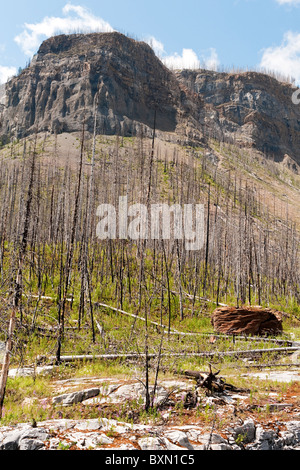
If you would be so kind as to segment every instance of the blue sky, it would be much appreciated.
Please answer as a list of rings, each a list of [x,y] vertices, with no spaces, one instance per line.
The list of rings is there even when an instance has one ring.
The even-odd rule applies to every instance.
[[[20,67],[24,67],[46,37],[62,32],[83,31],[107,31],[116,30],[152,44],[158,56],[171,68],[193,68],[201,66],[212,69],[219,68],[262,68],[276,71],[285,76],[292,76],[300,83],[300,0],[153,0],[149,1],[139,0],[54,0],[50,2],[13,0],[5,2],[1,0],[0,59],[0,83],[4,81]]]

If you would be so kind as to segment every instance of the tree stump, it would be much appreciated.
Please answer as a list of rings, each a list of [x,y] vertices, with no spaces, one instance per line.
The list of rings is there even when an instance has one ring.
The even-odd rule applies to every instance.
[[[250,336],[260,336],[277,335],[283,332],[282,321],[282,313],[278,311],[270,309],[266,309],[259,307],[244,307],[240,308],[228,307],[222,307],[215,310],[212,316],[212,324],[216,332],[227,334],[244,334]]]

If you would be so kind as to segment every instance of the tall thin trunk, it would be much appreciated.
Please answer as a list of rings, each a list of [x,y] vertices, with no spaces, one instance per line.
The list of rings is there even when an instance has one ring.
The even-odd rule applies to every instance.
[[[15,326],[16,312],[15,308],[12,308],[9,326],[5,352],[1,376],[0,385],[0,420],[2,417],[3,407],[6,389],[8,375],[9,371],[10,359],[12,349],[13,341],[13,337]]]

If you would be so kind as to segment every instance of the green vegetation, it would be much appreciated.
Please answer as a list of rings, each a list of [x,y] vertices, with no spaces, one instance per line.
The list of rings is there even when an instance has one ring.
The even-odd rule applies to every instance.
[[[207,159],[204,149],[183,149],[175,145],[169,153],[151,156],[151,141],[141,138],[111,138],[102,136],[96,140],[96,167],[91,168],[92,140],[79,140],[79,160],[61,161],[56,154],[60,148],[58,144],[40,136],[29,142],[15,142],[1,150],[0,185],[1,210],[0,229],[0,340],[5,341],[12,312],[17,315],[11,360],[11,366],[47,364],[51,359],[59,364],[63,355],[135,355],[134,368],[131,359],[81,361],[70,366],[59,366],[56,375],[119,375],[130,376],[136,367],[145,374],[145,353],[150,356],[148,368],[153,375],[156,368],[166,375],[184,369],[204,369],[208,359],[199,355],[203,353],[220,353],[209,358],[211,363],[229,370],[234,366],[243,369],[244,361],[233,356],[221,356],[226,351],[274,347],[273,339],[252,341],[224,336],[211,343],[210,336],[215,334],[211,324],[211,315],[218,304],[269,306],[285,312],[283,339],[300,339],[299,277],[299,234],[293,214],[286,212],[283,220],[275,210],[270,212],[270,201],[245,178],[255,166],[249,155],[237,148],[210,143],[210,150],[222,153],[224,160],[219,168]],[[97,206],[102,203],[118,204],[118,196],[128,194],[129,203],[140,202],[193,204],[202,203],[205,207],[205,243],[201,251],[189,252],[182,241],[163,240],[99,240],[96,235]],[[30,416],[36,420],[48,418],[57,412],[47,407],[21,406],[25,395],[42,399],[48,397],[51,379],[8,380],[4,418],[8,422]],[[269,354],[256,360],[262,363],[277,360]],[[55,163],[48,161],[51,151],[55,151]],[[265,176],[271,177],[270,167],[266,164]]]

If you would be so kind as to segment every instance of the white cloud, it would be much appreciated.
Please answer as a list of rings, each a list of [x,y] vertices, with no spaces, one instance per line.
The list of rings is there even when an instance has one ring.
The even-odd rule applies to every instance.
[[[217,70],[217,69],[220,64],[220,63],[217,52],[215,48],[211,48],[210,51],[210,55],[207,57],[203,57],[203,67],[209,70]]]
[[[146,39],[145,42],[151,46],[156,55],[160,58],[162,58],[165,53],[164,47],[163,43],[156,39],[155,37],[151,36]]]
[[[210,70],[216,70],[219,64],[219,60],[217,52],[214,48],[211,48],[209,56],[203,56],[202,55],[200,59],[194,50],[190,49],[183,49],[181,56],[177,53],[161,58],[166,66],[171,69],[195,69],[204,68]]]
[[[300,0],[276,0],[277,3],[281,5],[292,5],[290,6],[300,5]]]
[[[16,42],[27,56],[32,56],[37,50],[43,40],[59,33],[69,33],[80,32],[84,33],[93,32],[110,32],[114,31],[110,24],[105,21],[101,18],[96,16],[85,7],[81,6],[76,6],[69,3],[62,10],[62,17],[45,17],[38,23],[31,24],[25,23],[23,32],[14,38]],[[219,63],[217,53],[215,49],[210,49],[210,53],[208,57],[203,57],[199,58],[195,52],[191,49],[183,49],[181,54],[175,53],[169,56],[165,51],[163,43],[158,40],[152,35],[145,40],[153,49],[155,53],[164,63],[168,67],[172,69],[196,69],[201,67],[201,62],[207,69],[216,69]]]
[[[150,45],[155,53],[169,69],[196,69],[200,68],[200,61],[196,53],[191,49],[183,49],[182,55],[175,53],[172,55],[167,55],[163,43],[155,38],[154,36],[150,36],[144,41]]]
[[[300,83],[300,33],[295,33],[290,31],[285,33],[282,44],[278,46],[272,47],[265,49],[261,60],[260,67],[267,71],[273,71],[278,73],[285,77],[290,77],[295,79],[296,83]]]
[[[67,33],[81,32],[85,33],[92,32],[110,32],[114,31],[110,24],[105,21],[101,18],[94,15],[86,8],[81,6],[76,6],[69,3],[62,10],[64,17],[45,17],[41,22],[33,24],[25,23],[23,32],[19,35],[15,37],[15,40],[27,56],[32,56],[36,51],[43,39],[48,38],[59,33]]]
[[[0,84],[3,84],[7,82],[9,78],[10,78],[15,75],[16,75],[17,71],[18,70],[14,67],[2,66],[0,66]]]
[[[163,61],[166,66],[171,69],[196,69],[200,68],[200,62],[196,53],[191,49],[183,49],[182,54],[181,56],[177,53],[167,56],[163,58]]]

